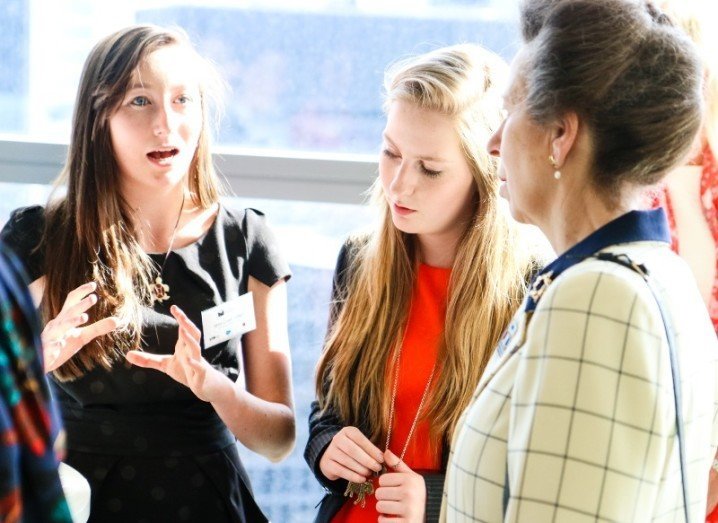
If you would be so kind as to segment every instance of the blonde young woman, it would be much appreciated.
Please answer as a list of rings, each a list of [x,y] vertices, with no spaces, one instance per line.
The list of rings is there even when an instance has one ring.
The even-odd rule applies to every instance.
[[[447,455],[446,445],[495,344],[522,297],[531,262],[524,253],[515,227],[499,203],[496,165],[483,146],[501,119],[495,85],[505,68],[499,58],[478,46],[463,45],[441,49],[401,62],[388,71],[385,82],[387,118],[374,196],[380,215],[379,226],[367,237],[350,239],[340,253],[335,276],[331,319],[324,352],[317,369],[317,397],[310,416],[310,436],[304,453],[309,466],[328,493],[322,501],[316,521],[381,521],[397,517],[402,521],[436,521]]]
[[[31,287],[47,319],[43,334],[45,370],[50,373],[67,435],[67,462],[88,478],[92,491],[90,521],[103,523],[139,521],[267,521],[254,499],[236,448],[236,440],[275,462],[289,453],[295,439],[286,318],[286,286],[289,270],[261,213],[251,209],[234,209],[221,202],[209,148],[209,69],[182,33],[142,24],[121,30],[101,40],[88,55],[80,83],[67,162],[61,180],[68,192],[45,207],[35,206],[14,211],[1,236],[21,256],[33,281]],[[227,318],[240,312],[257,327],[246,333],[229,324],[230,336],[216,337],[221,311]]]

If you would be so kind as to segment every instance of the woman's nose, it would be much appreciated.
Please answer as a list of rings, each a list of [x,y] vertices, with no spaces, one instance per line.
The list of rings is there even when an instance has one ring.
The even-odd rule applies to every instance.
[[[172,128],[175,124],[175,118],[172,109],[165,104],[157,104],[153,124],[153,131],[156,136],[165,136],[171,132]]]
[[[402,161],[395,172],[390,185],[391,192],[398,196],[406,196],[412,194],[415,188],[415,178],[412,171],[406,161]]]
[[[497,129],[495,131],[489,139],[486,146],[488,152],[491,156],[500,157],[501,135],[503,131],[503,122],[502,125]]]

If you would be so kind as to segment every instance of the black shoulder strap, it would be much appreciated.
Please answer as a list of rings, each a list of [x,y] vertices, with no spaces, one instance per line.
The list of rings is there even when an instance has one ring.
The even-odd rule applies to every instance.
[[[676,426],[676,434],[678,439],[679,455],[682,485],[684,515],[686,523],[690,522],[687,484],[685,443],[683,425],[681,383],[678,358],[675,340],[675,332],[670,316],[667,312],[653,281],[649,277],[649,272],[644,265],[635,263],[626,254],[616,254],[608,252],[600,252],[590,257],[601,260],[616,263],[636,272],[644,279],[652,293],[658,306],[666,333],[668,344],[674,395]],[[508,461],[507,459],[503,496],[503,513],[505,518],[510,496],[510,491],[508,469]]]

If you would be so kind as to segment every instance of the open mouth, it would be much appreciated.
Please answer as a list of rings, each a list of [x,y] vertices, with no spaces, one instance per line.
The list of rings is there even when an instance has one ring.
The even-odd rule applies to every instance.
[[[407,215],[412,213],[416,211],[415,210],[410,208],[405,207],[395,203],[393,206],[395,212],[401,215]]]
[[[173,148],[172,149],[160,150],[152,151],[146,155],[151,159],[160,162],[168,160],[179,154],[179,149]]]

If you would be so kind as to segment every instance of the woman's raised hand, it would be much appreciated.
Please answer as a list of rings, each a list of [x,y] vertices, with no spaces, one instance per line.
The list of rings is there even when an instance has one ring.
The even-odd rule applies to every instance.
[[[105,318],[89,325],[84,325],[89,319],[87,312],[91,307],[97,303],[96,286],[96,282],[89,282],[78,287],[69,293],[59,314],[45,325],[41,335],[43,350],[45,372],[49,373],[61,366],[92,340],[115,330],[120,326],[119,318],[113,317]]]
[[[322,474],[331,481],[341,478],[354,483],[363,483],[375,472],[380,472],[383,467],[384,458],[382,453],[357,427],[343,427],[333,438],[322,456],[319,465]]]
[[[221,399],[223,394],[231,394],[234,384],[223,374],[211,366],[201,355],[201,332],[179,307],[172,305],[170,312],[179,324],[179,333],[174,354],[170,355],[155,354],[134,350],[127,353],[126,357],[129,362],[140,367],[155,369],[165,373],[175,380],[191,389],[194,394],[201,400],[211,402]]]

